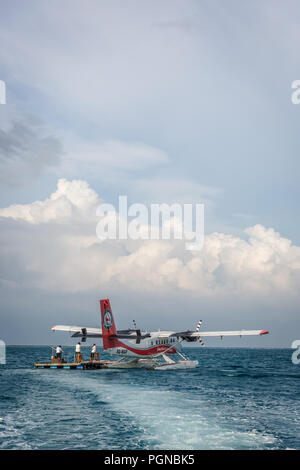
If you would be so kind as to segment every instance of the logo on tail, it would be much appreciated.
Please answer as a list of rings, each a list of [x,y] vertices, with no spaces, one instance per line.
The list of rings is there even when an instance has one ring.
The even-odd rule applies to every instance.
[[[110,310],[106,309],[103,316],[103,325],[106,330],[109,330],[112,326],[113,322],[112,318],[112,314],[111,314]]]
[[[104,350],[109,349],[116,347],[118,342],[117,337],[117,332],[111,308],[109,299],[100,300],[101,320],[102,328],[103,346]]]

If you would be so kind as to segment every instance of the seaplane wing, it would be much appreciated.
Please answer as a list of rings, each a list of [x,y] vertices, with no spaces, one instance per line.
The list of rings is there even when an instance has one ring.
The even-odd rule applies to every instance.
[[[206,336],[207,337],[220,337],[221,339],[225,336],[238,336],[243,337],[241,336],[256,335],[264,335],[270,332],[266,330],[248,330],[226,331],[214,331],[210,332],[200,331],[196,331],[186,330],[188,331],[174,333],[169,336],[174,337],[179,337],[187,341],[193,341],[198,338]]]
[[[102,338],[103,336],[101,328],[95,328],[78,326],[60,325],[56,325],[51,328],[52,331],[62,331],[67,332],[72,334],[72,337],[82,338],[83,342],[85,342],[87,338]],[[142,335],[140,330],[132,329],[128,329],[126,330],[117,330],[116,334],[111,336],[115,338],[126,339],[133,339],[137,338],[137,341],[150,337],[150,334],[146,334]]]
[[[79,337],[83,338],[83,340],[88,337],[95,338],[102,338],[102,329],[100,328],[83,327],[79,326],[59,325],[56,325],[51,328],[52,331],[64,331],[69,333],[73,333],[71,337]]]
[[[210,336],[214,337],[233,336],[237,336],[258,335],[262,335],[270,333],[266,330],[238,330],[236,331],[225,331],[205,332],[198,332],[193,334],[193,336]]]

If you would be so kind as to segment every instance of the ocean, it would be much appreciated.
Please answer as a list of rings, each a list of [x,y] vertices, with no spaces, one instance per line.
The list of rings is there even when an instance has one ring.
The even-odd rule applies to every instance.
[[[7,365],[0,365],[0,449],[181,449],[186,450],[209,449],[300,449],[300,414],[299,393],[300,365],[294,365],[291,360],[292,349],[197,348],[185,349],[190,359],[198,359],[199,368],[183,371],[111,370],[65,370],[33,369],[34,361],[48,361],[52,350],[46,346],[8,346],[7,351]],[[74,348],[64,347],[71,358]],[[87,357],[89,349],[83,350]],[[102,353],[101,358],[109,357]]]

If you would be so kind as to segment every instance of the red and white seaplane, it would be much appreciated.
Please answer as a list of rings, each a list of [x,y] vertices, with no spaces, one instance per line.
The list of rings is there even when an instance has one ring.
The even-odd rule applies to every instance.
[[[221,339],[226,336],[264,335],[270,333],[266,330],[215,331],[211,332],[200,331],[202,321],[200,320],[195,330],[190,330],[178,332],[170,331],[159,331],[148,332],[137,329],[134,321],[134,328],[125,330],[117,330],[115,324],[109,299],[100,300],[101,320],[101,324],[102,328],[96,328],[61,325],[52,326],[52,331],[64,331],[72,333],[72,337],[81,338],[84,343],[87,338],[102,338],[103,342],[103,349],[108,350],[111,355],[117,355],[122,356],[121,360],[112,362],[110,367],[117,368],[137,368],[144,367],[154,369],[187,369],[197,367],[198,361],[188,359],[181,350],[181,344],[183,341],[192,342],[198,341],[204,347],[203,337],[220,337]],[[177,361],[173,360],[168,355],[178,354],[181,359]]]

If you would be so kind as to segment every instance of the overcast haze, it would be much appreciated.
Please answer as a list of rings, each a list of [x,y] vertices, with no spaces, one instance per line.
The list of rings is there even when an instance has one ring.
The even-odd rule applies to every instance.
[[[300,105],[291,104],[292,82],[300,78],[299,37],[300,5],[295,1],[175,1],[34,1],[0,1],[0,79],[6,82],[6,105],[0,104],[0,249],[1,329],[0,338],[11,344],[71,343],[67,337],[49,332],[51,326],[58,323],[98,327],[100,319],[98,299],[109,296],[118,327],[127,328],[134,318],[140,328],[181,330],[195,327],[199,319],[203,320],[203,329],[270,329],[271,335],[260,338],[206,340],[207,345],[286,347],[299,338],[300,236],[299,209],[299,139]],[[115,204],[122,193],[128,195],[128,202],[205,203],[205,243],[201,252],[186,252],[182,241],[99,241],[96,236],[96,208],[103,201]]]

